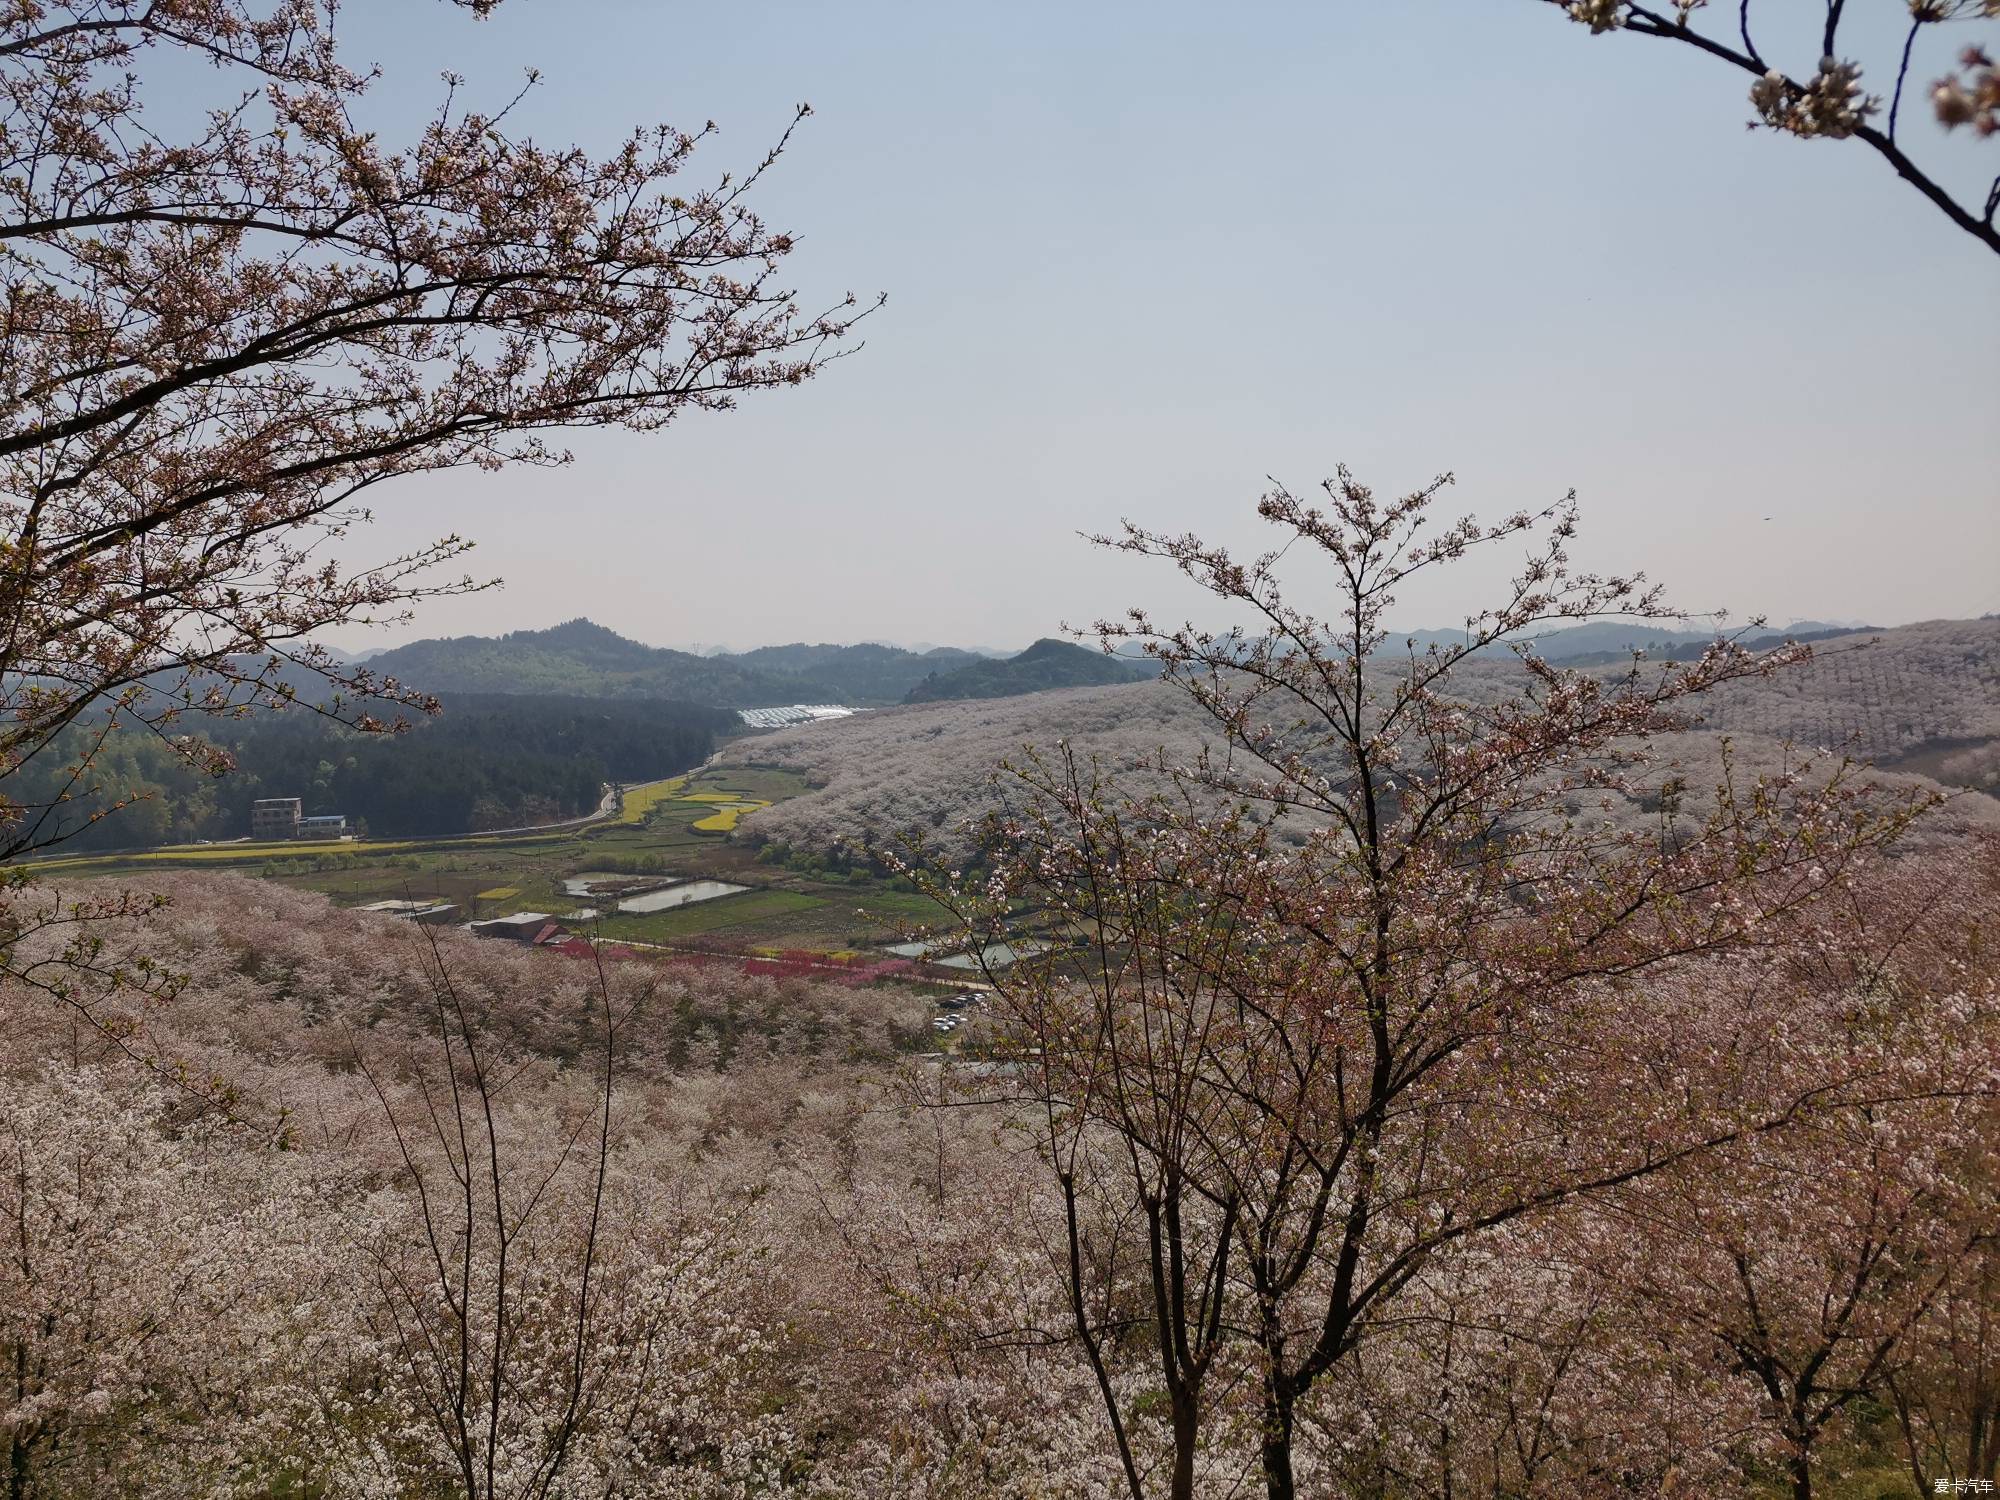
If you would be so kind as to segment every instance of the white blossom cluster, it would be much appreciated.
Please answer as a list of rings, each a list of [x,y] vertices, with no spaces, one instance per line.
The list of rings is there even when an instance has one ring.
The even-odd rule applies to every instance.
[[[1623,27],[1630,11],[1624,0],[1567,0],[1564,8],[1570,19],[1588,26],[1594,35]],[[1686,25],[1691,14],[1707,5],[1707,0],[1671,0],[1679,24]]]
[[[1627,7],[1623,0],[1570,0],[1565,9],[1572,20],[1588,26],[1594,35],[1621,27],[1626,20]]]
[[[1931,95],[1936,118],[1947,130],[1969,125],[1977,135],[1984,137],[2000,133],[2000,68],[1983,48],[1973,45],[1961,52],[1958,70],[1936,82]],[[1988,13],[2000,15],[2000,3],[1996,3]]]
[[[1813,79],[1802,87],[1794,84],[1779,71],[1773,70],[1752,85],[1749,97],[1765,125],[1805,138],[1820,137],[1839,139],[1849,137],[1881,108],[1879,97],[1862,93],[1859,64],[1824,56]]]
[[[720,761],[783,767],[803,774],[814,789],[744,818],[738,837],[822,852],[855,842],[892,849],[900,835],[919,830],[937,852],[959,857],[970,850],[962,824],[1001,805],[991,777],[996,763],[1019,755],[1027,742],[1046,747],[1070,738],[1120,771],[1134,767],[1165,748],[1182,761],[1200,752],[1202,719],[1181,696],[1157,683],[1068,689],[1007,698],[917,705],[734,741],[717,756]]]

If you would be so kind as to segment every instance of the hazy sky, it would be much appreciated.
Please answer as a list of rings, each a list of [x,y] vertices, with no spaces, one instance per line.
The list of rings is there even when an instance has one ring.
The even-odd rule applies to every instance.
[[[1594,37],[1532,0],[1353,0],[1344,4],[678,4],[663,0],[508,0],[490,22],[407,0],[353,0],[342,21],[353,59],[381,62],[387,111],[428,108],[446,65],[496,101],[531,63],[545,73],[520,122],[537,137],[606,148],[633,123],[720,124],[696,173],[751,165],[802,99],[816,109],[760,200],[767,219],[801,238],[789,270],[807,305],[886,290],[861,352],[812,383],[650,435],[576,434],[571,468],[421,480],[380,501],[365,556],[456,530],[478,539],[474,569],[506,578],[504,591],[427,605],[413,627],[344,644],[544,626],[581,614],[655,645],[886,638],[1008,647],[1136,602],[1184,612],[1191,596],[1155,566],[1094,552],[1075,535],[1132,519],[1257,546],[1253,501],[1271,476],[1309,487],[1343,461],[1384,492],[1456,470],[1450,509],[1493,515],[1581,492],[1581,564],[1648,571],[1691,608],[1889,622],[2000,611],[2000,267],[1859,146],[1746,133],[1744,83],[1686,50],[1632,37]],[[1400,625],[1446,625],[1484,601],[1498,570],[1463,570],[1402,601]],[[1810,63],[1808,34],[1803,0],[1772,0],[1765,51]],[[1947,166],[1969,176],[1997,150],[1944,141]],[[1903,127],[1926,148],[1940,143],[1920,110]],[[1916,74],[1935,76],[1957,33]]]

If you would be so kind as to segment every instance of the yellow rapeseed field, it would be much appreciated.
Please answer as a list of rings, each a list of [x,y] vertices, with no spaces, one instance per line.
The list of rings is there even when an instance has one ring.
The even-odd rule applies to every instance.
[[[732,801],[724,805],[719,806],[710,814],[692,823],[690,827],[699,832],[728,833],[734,829],[741,817],[771,804],[760,801]]]
[[[639,824],[662,802],[674,799],[686,787],[688,778],[685,775],[626,788],[623,796],[622,811],[618,821],[627,824]]]
[[[284,841],[207,846],[173,846],[147,851],[69,856],[35,862],[36,870],[71,869],[88,866],[159,862],[186,863],[235,863],[349,852],[364,857],[418,847],[418,841],[374,842],[359,844],[349,841]]]

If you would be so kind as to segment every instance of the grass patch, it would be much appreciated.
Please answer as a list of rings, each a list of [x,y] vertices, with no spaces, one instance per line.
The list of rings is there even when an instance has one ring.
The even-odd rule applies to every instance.
[[[856,892],[851,899],[853,905],[860,909],[868,920],[891,925],[951,925],[955,920],[950,913],[925,894],[879,889],[864,889]]]
[[[778,801],[795,796],[808,789],[807,779],[795,772],[769,767],[726,765],[703,773],[698,779],[699,789],[733,792],[741,800]]]
[[[477,899],[484,901],[497,901],[509,899],[520,894],[519,888],[511,886],[503,886],[476,892]]]

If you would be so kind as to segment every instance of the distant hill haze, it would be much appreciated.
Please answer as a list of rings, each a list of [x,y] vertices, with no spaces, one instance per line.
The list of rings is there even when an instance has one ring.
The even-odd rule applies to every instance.
[[[916,681],[940,671],[947,671],[982,660],[977,652],[940,646],[919,652],[879,643],[866,643],[849,646],[795,644],[760,648],[722,659],[762,672],[781,674],[827,685],[837,701],[859,704],[900,702]]]
[[[862,707],[947,700],[1005,697],[1055,688],[1115,684],[1157,675],[1151,665],[1126,654],[1107,656],[1096,648],[1045,637],[1011,658],[954,646],[914,650],[878,642],[849,645],[796,643],[705,655],[644,645],[582,618],[546,629],[517,631],[502,636],[429,639],[348,659],[427,692],[526,694],[662,699],[739,708],[819,701]],[[1532,643],[1547,660],[1571,663],[1615,659],[1639,648],[1654,656],[1696,653],[1715,637],[1713,630],[1675,629],[1654,621],[1598,621],[1550,632]],[[1393,634],[1384,651],[1394,652],[1462,639],[1463,631],[1428,630]],[[1801,621],[1783,631],[1751,632],[1760,638],[1811,639],[1852,629]]]
[[[795,644],[704,656],[643,645],[582,618],[543,630],[524,630],[497,637],[463,637],[423,640],[377,654],[367,662],[369,669],[433,693],[465,692],[661,698],[739,708],[807,702],[832,702],[855,706],[894,704],[926,676],[980,660],[974,652],[945,648],[919,653],[877,644],[847,646]]]
[[[909,703],[1006,697],[1059,688],[1127,683],[1158,675],[1157,669],[1068,642],[1043,638],[1013,657],[1000,660],[977,660],[954,669],[936,672],[910,688],[903,701]]]
[[[1545,661],[1576,664],[1592,660],[1608,660],[1642,650],[1650,656],[1693,656],[1720,636],[1741,636],[1744,644],[1773,644],[1785,640],[1807,641],[1878,629],[1870,625],[1804,620],[1782,627],[1747,627],[1727,624],[1701,628],[1674,628],[1670,622],[1642,619],[1596,620],[1518,639],[1519,644],[1530,644]],[[1467,634],[1462,628],[1391,633],[1382,650],[1387,654],[1404,650],[1408,642],[1421,651],[1433,644],[1448,646],[1463,643]],[[1503,654],[1511,648],[1504,643],[1485,648],[1485,654]]]

